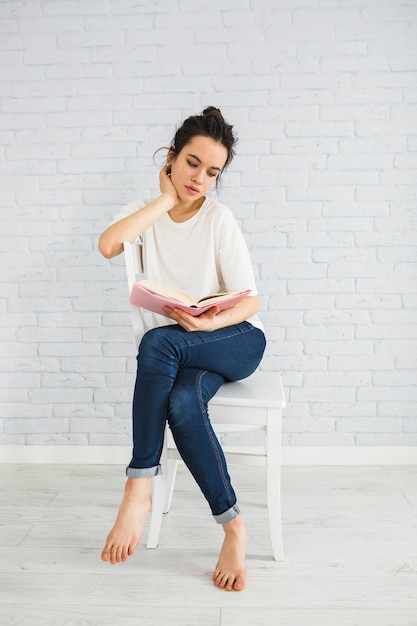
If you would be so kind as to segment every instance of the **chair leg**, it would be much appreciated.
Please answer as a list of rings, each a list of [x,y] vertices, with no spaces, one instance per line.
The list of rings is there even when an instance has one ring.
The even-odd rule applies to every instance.
[[[281,492],[281,414],[279,410],[273,409],[268,409],[267,442],[267,464],[266,468],[267,476],[267,500],[268,520],[273,554],[275,561],[283,561],[284,557],[282,533]]]
[[[152,505],[151,517],[147,543],[147,548],[152,549],[158,546],[160,530],[164,513],[168,513],[170,509],[177,470],[178,460],[168,459],[167,436],[165,435],[164,444],[161,459],[162,474],[154,478],[153,482]]]
[[[284,557],[282,533],[280,497],[279,491],[277,491],[277,476],[273,481],[269,480],[268,493],[268,518],[273,555],[275,561],[284,561]]]
[[[162,522],[166,490],[166,478],[163,474],[158,476],[153,479],[152,502],[152,507],[150,524],[147,542],[147,548],[150,549],[155,548],[158,546],[160,530]]]
[[[166,434],[165,434],[160,463],[161,463],[162,473],[153,479],[152,498],[152,506],[150,524],[147,542],[147,548],[152,549],[158,546],[160,530],[164,511],[164,504],[166,499],[167,483],[167,469],[168,463]]]
[[[167,466],[167,478],[165,498],[164,507],[163,511],[165,514],[169,512],[171,505],[178,465],[178,460],[168,459]]]

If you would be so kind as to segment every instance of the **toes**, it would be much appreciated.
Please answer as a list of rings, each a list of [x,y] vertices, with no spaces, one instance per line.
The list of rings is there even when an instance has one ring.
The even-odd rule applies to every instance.
[[[220,572],[216,572],[214,577],[213,578],[214,583],[217,587],[222,588],[224,588],[226,584],[227,578]]]
[[[113,566],[116,562],[116,552],[114,548],[112,548],[110,552],[110,562]]]
[[[112,555],[112,546],[110,541],[109,540],[109,536],[106,540],[106,541],[105,545],[102,551],[101,558],[103,561],[107,562],[111,561]]]
[[[129,546],[122,548],[120,557],[122,562],[126,562],[128,558],[129,555],[133,554],[133,550],[132,553]]]
[[[101,555],[101,559],[105,562],[109,562],[113,565],[117,563],[126,562],[130,556],[134,553],[135,546],[131,544],[125,545],[119,545],[108,542],[103,549]]]
[[[102,552],[101,557],[104,562],[109,562],[113,565],[117,563],[126,562],[130,556],[134,553],[135,547],[134,545],[118,545],[106,544],[106,545]]]
[[[242,591],[245,587],[245,580],[243,577],[239,576],[238,576],[235,581],[233,587],[235,591]]]
[[[116,546],[114,550],[114,563],[120,563],[127,560],[127,549],[122,545],[120,546]]]
[[[216,577],[214,579],[214,583],[218,588],[225,589],[230,592],[233,588],[234,577],[231,577],[231,575],[226,573],[218,573]]]
[[[213,576],[213,581],[216,586],[227,591],[242,591],[245,587],[245,577],[240,575],[235,576],[234,574],[216,572]]]
[[[118,550],[117,546],[111,545],[110,545],[107,550],[108,558],[107,560],[113,565],[119,561],[118,556]]]
[[[102,552],[101,557],[102,560],[106,562],[108,562],[110,559],[110,554],[105,548]]]

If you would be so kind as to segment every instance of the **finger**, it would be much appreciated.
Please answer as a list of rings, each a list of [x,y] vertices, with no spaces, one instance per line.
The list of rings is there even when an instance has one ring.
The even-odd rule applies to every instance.
[[[185,322],[192,323],[195,319],[195,317],[190,315],[184,311],[180,309],[167,306],[168,307],[164,307],[164,309],[171,318],[177,320],[182,320]]]
[[[220,311],[220,308],[217,306],[213,306],[203,315],[206,315],[209,319],[213,319]]]
[[[181,326],[188,331],[192,329],[192,322],[190,323],[189,319],[191,318],[191,322],[196,318],[194,318],[185,313],[180,310],[169,307],[164,307],[164,311],[167,316]]]

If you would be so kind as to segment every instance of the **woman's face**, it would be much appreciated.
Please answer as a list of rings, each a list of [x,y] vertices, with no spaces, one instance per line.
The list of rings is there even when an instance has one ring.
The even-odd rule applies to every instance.
[[[210,138],[203,136],[196,136],[187,144],[186,144],[178,155],[174,157],[170,151],[168,161],[171,165],[171,180],[181,200],[190,203],[195,201],[204,196],[205,194],[215,182],[225,164],[228,154],[226,147]]]

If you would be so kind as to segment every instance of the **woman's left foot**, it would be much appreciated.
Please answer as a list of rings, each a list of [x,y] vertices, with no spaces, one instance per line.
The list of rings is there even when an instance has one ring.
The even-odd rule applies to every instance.
[[[234,590],[241,591],[245,588],[246,582],[246,565],[245,560],[247,534],[245,525],[240,515],[223,526],[225,537],[218,561],[213,576],[214,584],[218,587],[230,591]]]
[[[134,479],[128,478],[126,484],[124,497],[122,501],[116,521],[106,540],[106,543],[101,556],[102,560],[110,562],[112,564],[124,562],[133,554],[140,541],[147,514],[151,508],[151,478],[144,478]]]

